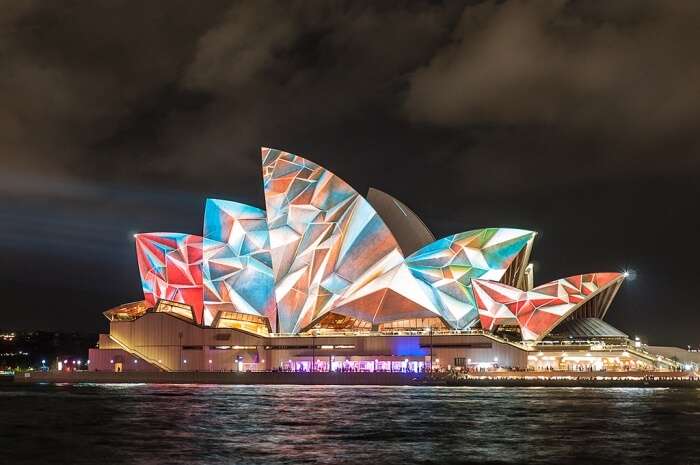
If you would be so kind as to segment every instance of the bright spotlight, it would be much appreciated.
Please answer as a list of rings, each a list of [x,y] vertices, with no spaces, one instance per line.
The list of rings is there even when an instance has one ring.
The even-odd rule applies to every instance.
[[[637,272],[633,269],[629,268],[627,268],[622,271],[622,273],[625,279],[629,281],[633,281],[635,280],[637,276]]]

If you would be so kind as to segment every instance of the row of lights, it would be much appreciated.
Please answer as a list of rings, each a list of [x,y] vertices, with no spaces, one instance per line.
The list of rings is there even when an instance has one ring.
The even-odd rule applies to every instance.
[[[629,356],[629,353],[627,351],[623,351],[622,354],[623,357],[625,357]],[[561,353],[561,357],[566,357],[568,356],[566,352]],[[544,353],[542,352],[538,352],[537,356],[540,357],[544,355]],[[590,353],[586,353],[585,355],[586,357],[590,357],[593,355]]]
[[[186,364],[188,363],[188,359],[183,359],[183,363]],[[213,360],[209,359],[208,362],[209,364],[213,364]],[[132,360],[135,364],[139,362],[138,361],[137,359]],[[114,360],[112,359],[111,358],[110,363],[110,364],[114,364]],[[264,358],[260,363],[265,363],[265,362]],[[162,360],[158,360],[158,363],[162,363]],[[45,363],[45,360],[42,360],[42,364]],[[67,363],[67,360],[64,360],[64,363]],[[78,365],[80,363],[79,359],[78,361]],[[89,365],[89,360],[87,362]],[[76,363],[75,361],[72,363]]]

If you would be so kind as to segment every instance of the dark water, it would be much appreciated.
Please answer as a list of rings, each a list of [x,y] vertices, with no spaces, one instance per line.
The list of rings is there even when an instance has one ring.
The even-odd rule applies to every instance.
[[[366,465],[396,463],[548,463],[700,464],[700,390],[644,389],[374,387],[96,385],[0,387],[0,464],[32,464],[205,464],[358,463]]]

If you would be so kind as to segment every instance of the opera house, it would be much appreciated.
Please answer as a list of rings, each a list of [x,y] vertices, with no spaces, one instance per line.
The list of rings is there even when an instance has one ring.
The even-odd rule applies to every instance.
[[[380,190],[370,189],[366,199],[335,174],[304,158],[279,150],[262,148],[262,169],[266,210],[226,200],[206,200],[202,235],[156,232],[135,235],[136,252],[144,299],[105,311],[110,333],[100,335],[98,347],[90,350],[90,371],[326,371],[525,370],[586,370],[663,369],[666,362],[637,349],[629,337],[603,320],[626,276],[617,272],[586,273],[536,285],[530,257],[536,233],[528,230],[491,227],[461,232],[438,240],[407,206]]]

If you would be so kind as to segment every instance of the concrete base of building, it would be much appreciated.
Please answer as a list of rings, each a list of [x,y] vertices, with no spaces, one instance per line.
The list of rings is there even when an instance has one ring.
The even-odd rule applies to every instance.
[[[253,384],[290,385],[378,385],[389,386],[414,385],[425,384],[425,373],[343,373],[325,372],[313,373],[283,372],[139,372],[133,371],[120,373],[83,371],[85,372],[29,372],[15,376],[15,383],[138,383],[161,384],[240,384],[249,385]]]
[[[133,320],[111,320],[109,334],[100,334],[99,346],[89,350],[89,370],[95,372],[140,373],[147,372],[209,372],[240,373],[253,372],[342,373],[413,374],[431,370],[444,371],[471,371],[492,372],[498,370],[578,370],[583,372],[613,370],[673,370],[679,368],[677,363],[646,352],[626,341],[547,341],[537,345],[509,341],[487,331],[476,330],[454,331],[436,331],[430,330],[380,332],[376,331],[356,332],[330,331],[288,335],[273,334],[261,335],[230,328],[214,328],[198,326],[167,313],[151,312]]]
[[[626,372],[576,372],[560,371],[558,372],[497,372],[480,375],[458,376],[452,377],[445,380],[445,386],[460,386],[483,387],[495,386],[504,387],[569,387],[616,388],[685,388],[700,389],[700,374],[685,372],[656,372],[650,371]]]
[[[370,385],[393,386],[463,386],[544,387],[679,387],[700,388],[700,377],[699,373],[677,372],[651,372],[647,371],[631,372],[537,372],[503,371],[480,374],[458,374],[439,373],[431,375],[424,373],[327,373],[263,372],[124,372],[27,372],[15,376],[15,383],[33,384],[40,383],[95,383],[100,384],[123,383],[176,384],[280,385]]]

